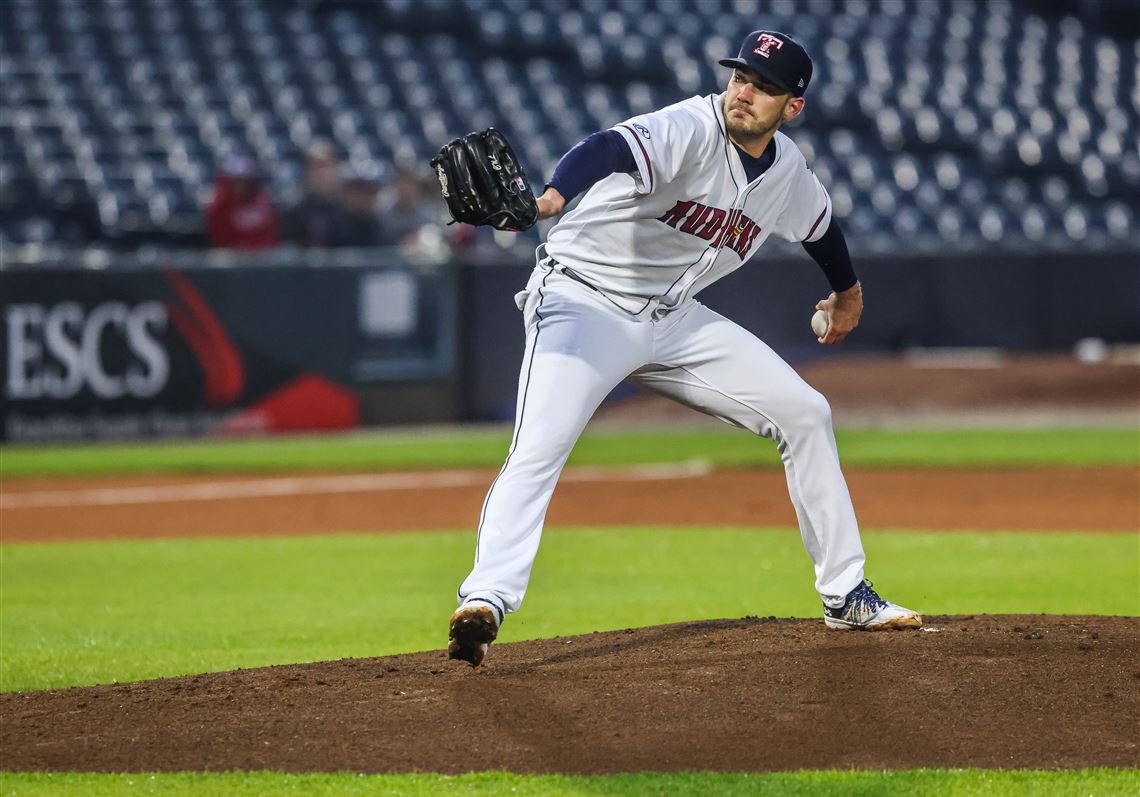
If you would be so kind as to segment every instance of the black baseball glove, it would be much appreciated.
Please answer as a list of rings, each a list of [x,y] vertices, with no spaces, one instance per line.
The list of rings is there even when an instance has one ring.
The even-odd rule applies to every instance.
[[[446,143],[431,161],[440,183],[442,192],[454,221],[475,225],[489,225],[501,230],[524,231],[532,227],[538,219],[538,209],[532,189],[508,141],[499,131],[492,127],[482,132],[474,132]]]

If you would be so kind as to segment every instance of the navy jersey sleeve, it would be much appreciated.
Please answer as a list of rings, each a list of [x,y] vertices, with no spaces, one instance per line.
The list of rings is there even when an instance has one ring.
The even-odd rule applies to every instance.
[[[628,144],[621,134],[612,129],[592,134],[567,152],[558,163],[547,186],[555,188],[568,202],[591,187],[600,180],[612,174],[636,172],[638,168]]]
[[[822,269],[832,289],[836,292],[844,291],[856,285],[857,278],[844,236],[836,219],[832,217],[829,225],[823,236],[812,242],[803,242],[803,247]]]

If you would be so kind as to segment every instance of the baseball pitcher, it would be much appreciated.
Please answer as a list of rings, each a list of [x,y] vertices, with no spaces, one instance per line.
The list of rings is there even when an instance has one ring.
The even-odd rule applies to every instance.
[[[828,402],[762,341],[694,299],[703,288],[744,265],[771,234],[802,244],[828,278],[832,292],[816,306],[828,315],[820,344],[838,344],[857,326],[863,307],[861,288],[828,195],[793,141],[778,129],[803,111],[813,64],[804,48],[784,32],[759,31],[748,34],[737,57],[718,62],[732,70],[724,93],[694,97],[593,134],[565,154],[537,200],[504,138],[493,129],[450,142],[433,162],[455,219],[517,230],[562,213],[565,203],[584,193],[580,203],[551,229],[527,286],[515,296],[526,330],[513,437],[506,461],[487,494],[478,523],[474,568],[458,589],[459,607],[450,621],[449,656],[479,666],[506,615],[518,609],[524,597],[553,490],[572,447],[601,401],[623,379],[776,442],[786,471],[787,482],[828,628],[873,630],[921,627],[920,615],[881,598],[864,577],[865,557],[853,506],[840,468]]]

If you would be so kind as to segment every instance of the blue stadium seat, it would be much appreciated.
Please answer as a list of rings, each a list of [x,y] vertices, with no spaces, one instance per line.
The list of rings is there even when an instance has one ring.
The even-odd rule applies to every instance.
[[[495,123],[517,139],[525,167],[540,184],[563,151],[594,130],[692,94],[719,91],[728,74],[715,64],[753,24],[793,31],[814,55],[817,73],[804,118],[788,129],[833,195],[837,215],[848,223],[853,244],[884,251],[899,245],[976,247],[997,239],[1014,246],[1137,247],[1140,186],[1140,45],[1124,14],[1104,13],[1087,3],[1058,2],[1056,12],[1016,0],[966,1],[852,0],[848,3],[738,0],[586,0],[564,4],[519,0],[6,0],[0,23],[0,235],[9,242],[86,229],[94,241],[156,240],[200,213],[218,157],[235,148],[251,150],[266,167],[275,192],[291,191],[301,176],[304,149],[318,136],[332,140],[355,162],[383,174],[410,163],[421,169],[444,139]]]

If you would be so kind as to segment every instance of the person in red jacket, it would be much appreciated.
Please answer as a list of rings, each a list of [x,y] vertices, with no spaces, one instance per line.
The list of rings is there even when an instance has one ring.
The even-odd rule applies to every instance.
[[[230,154],[222,162],[215,180],[214,194],[206,213],[207,232],[212,247],[252,251],[271,249],[279,244],[279,225],[277,213],[269,193],[262,184],[258,167],[251,158],[240,154]]]

